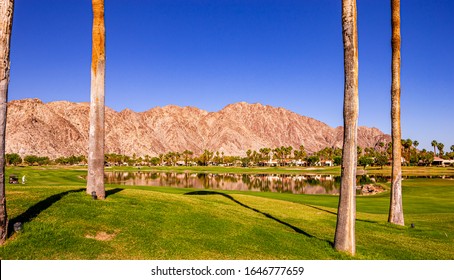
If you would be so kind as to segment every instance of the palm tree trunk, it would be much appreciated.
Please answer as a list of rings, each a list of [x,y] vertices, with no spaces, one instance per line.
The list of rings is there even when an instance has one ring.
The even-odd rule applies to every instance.
[[[104,178],[104,129],[105,124],[104,115],[104,100],[105,78],[105,37],[104,14],[104,0],[92,0],[93,12],[92,51],[91,80],[90,124],[89,133],[88,173],[87,180],[87,193],[91,194],[94,190],[99,199],[105,199]]]
[[[5,143],[7,115],[7,109],[8,89],[10,73],[10,44],[13,18],[14,4],[14,0],[0,1],[0,244],[3,244],[6,240],[8,232],[8,221],[6,205],[5,182]]]
[[[392,66],[391,111],[392,133],[392,152],[393,156],[392,165],[392,180],[390,204],[388,222],[399,225],[404,225],[404,219],[402,201],[402,187],[401,182],[402,178],[401,163],[401,129],[400,106],[400,97],[401,93],[400,82],[400,70],[401,60],[400,47],[401,43],[400,30],[400,0],[391,0],[392,18]]]
[[[354,256],[356,250],[355,237],[356,203],[356,179],[357,157],[357,140],[358,104],[358,48],[357,25],[357,15],[356,0],[342,0],[342,22],[344,53],[344,107],[343,111],[344,119],[344,131],[340,195],[339,199],[337,221],[334,244],[336,250],[346,252]]]

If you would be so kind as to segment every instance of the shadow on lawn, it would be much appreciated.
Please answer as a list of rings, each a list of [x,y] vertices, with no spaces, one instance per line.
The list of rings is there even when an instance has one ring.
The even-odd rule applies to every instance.
[[[67,191],[53,195],[37,203],[30,207],[23,213],[17,216],[9,221],[8,230],[8,236],[11,236],[14,232],[14,225],[16,222],[20,222],[24,224],[29,222],[36,217],[45,210],[52,206],[52,205],[60,200],[65,196],[69,194],[74,193],[85,191],[85,187],[80,189]]]
[[[85,188],[79,188],[81,189],[72,190],[59,193],[51,196],[37,203],[30,207],[24,212],[9,221],[8,228],[8,236],[11,236],[14,232],[14,225],[16,222],[20,222],[24,224],[29,222],[35,218],[41,213],[63,198],[65,196],[69,194],[74,193],[82,192],[86,190]],[[106,198],[111,195],[113,195],[125,189],[121,188],[115,188],[106,191]]]
[[[124,190],[123,188],[113,188],[115,189],[106,190],[106,198],[111,195],[115,194]]]
[[[185,195],[220,195],[227,198],[232,201],[241,206],[263,215],[268,218],[288,227],[298,233],[306,236],[311,238],[315,238],[324,241],[328,242],[331,246],[333,246],[333,242],[327,240],[323,240],[316,237],[310,234],[299,228],[281,220],[267,213],[261,211],[257,209],[251,207],[237,200],[231,196],[227,194],[219,192],[211,191],[195,191],[191,192],[185,193]]]
[[[314,209],[315,209],[331,214],[337,216],[337,212],[335,212],[324,209],[311,205],[306,204],[302,204],[308,207],[310,207]],[[369,220],[359,219],[357,217],[356,221],[366,222],[369,223],[378,224],[377,222]]]

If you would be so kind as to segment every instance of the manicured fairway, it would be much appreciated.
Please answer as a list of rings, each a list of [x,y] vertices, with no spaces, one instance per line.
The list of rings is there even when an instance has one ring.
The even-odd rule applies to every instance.
[[[95,201],[85,194],[83,177],[85,170],[63,169],[14,168],[7,173],[26,174],[27,185],[7,185],[7,207],[11,225],[19,220],[25,225],[22,232],[12,234],[6,244],[0,248],[0,259],[345,259],[350,257],[336,252],[332,247],[336,221],[337,201],[338,197],[321,195],[299,195],[272,193],[212,191],[208,190],[178,189],[162,187],[143,187],[107,186],[108,198],[104,201]],[[422,179],[404,180],[404,209],[407,227],[390,226],[386,221],[389,201],[388,193],[373,196],[357,198],[357,254],[356,259],[454,259],[454,180]]]

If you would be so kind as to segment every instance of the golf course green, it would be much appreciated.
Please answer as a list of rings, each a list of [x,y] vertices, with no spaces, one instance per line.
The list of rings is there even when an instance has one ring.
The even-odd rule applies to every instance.
[[[376,260],[421,259],[425,260],[454,259],[454,179],[415,178],[403,180],[403,202],[406,226],[395,226],[388,223],[389,191],[371,196],[358,196],[356,230],[357,254],[353,257],[335,251],[332,246],[335,230],[338,195],[300,195],[271,192],[247,192],[140,186],[106,185],[107,200],[95,200],[85,193],[85,167],[9,167],[6,175],[26,176],[25,184],[6,184],[7,209],[9,220],[9,236],[7,241],[0,249],[0,259],[89,259],[293,259],[365,259]],[[15,233],[14,226],[19,221],[23,228]],[[439,169],[440,173],[451,174],[451,170]],[[291,172],[311,173],[315,170],[302,170]],[[415,168],[414,173],[420,175],[420,168]],[[406,168],[403,173],[412,173],[411,169]]]

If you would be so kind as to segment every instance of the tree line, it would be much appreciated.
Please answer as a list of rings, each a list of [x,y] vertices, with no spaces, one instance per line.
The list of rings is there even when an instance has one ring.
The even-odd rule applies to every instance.
[[[104,164],[114,166],[126,165],[131,166],[139,165],[144,166],[174,166],[179,165],[190,166],[194,165],[201,166],[213,165],[218,166],[228,166],[232,165],[246,167],[267,165],[271,162],[277,166],[311,166],[324,165],[328,162],[336,166],[341,165],[342,155],[342,149],[335,147],[326,147],[313,153],[306,153],[304,145],[300,145],[297,149],[292,146],[284,146],[272,148],[261,148],[257,150],[247,150],[244,156],[227,155],[223,152],[206,150],[196,157],[194,151],[186,150],[179,152],[172,151],[154,156],[147,155],[138,157],[135,153],[131,156],[113,153],[104,154]],[[401,139],[401,151],[404,165],[411,166],[430,166],[436,156],[445,159],[454,159],[454,145],[450,145],[450,152],[443,152],[444,145],[434,140],[435,146],[438,150],[431,151],[417,149],[419,141],[409,139]],[[85,165],[88,161],[86,155],[75,155],[51,159],[47,156],[27,155],[23,157],[16,153],[5,154],[6,165],[14,166],[23,164],[28,166],[45,165]],[[357,148],[358,166],[377,166],[382,167],[389,164],[392,157],[392,143],[378,142],[373,147]]]

